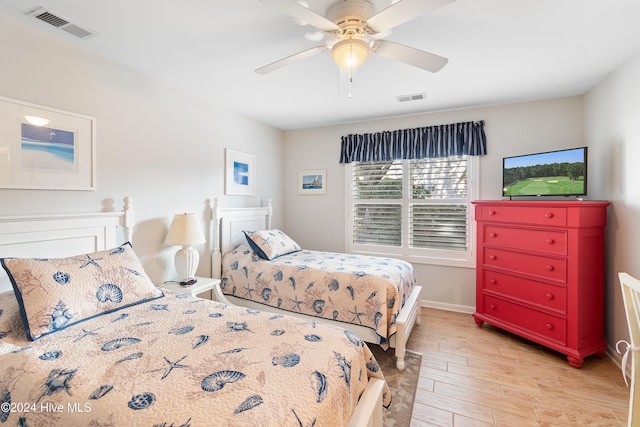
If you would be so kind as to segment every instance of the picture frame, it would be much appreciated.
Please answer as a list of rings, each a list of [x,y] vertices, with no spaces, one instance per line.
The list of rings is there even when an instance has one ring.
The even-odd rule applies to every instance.
[[[245,153],[226,148],[225,151],[225,194],[230,195],[255,195],[255,156],[250,154]]]
[[[96,119],[92,117],[0,96],[0,188],[11,189],[64,190],[95,190],[96,184],[95,157]]]
[[[326,194],[326,170],[302,170],[298,172],[298,193],[300,194],[321,195]]]

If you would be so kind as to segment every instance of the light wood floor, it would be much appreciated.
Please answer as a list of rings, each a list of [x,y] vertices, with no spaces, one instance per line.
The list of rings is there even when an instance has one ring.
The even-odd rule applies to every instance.
[[[424,308],[422,312],[422,324],[414,328],[407,347],[423,354],[421,368],[412,417],[411,427],[434,426],[507,426],[511,427],[530,426],[626,426],[629,393],[619,369],[608,356],[602,358],[588,357],[580,369],[571,367],[564,356],[486,324],[481,328],[477,327],[471,315]]]

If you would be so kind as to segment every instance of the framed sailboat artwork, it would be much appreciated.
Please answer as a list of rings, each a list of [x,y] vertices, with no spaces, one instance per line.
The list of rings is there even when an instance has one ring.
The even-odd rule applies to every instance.
[[[318,195],[322,194],[326,194],[326,170],[302,170],[298,172],[298,194],[314,194]]]

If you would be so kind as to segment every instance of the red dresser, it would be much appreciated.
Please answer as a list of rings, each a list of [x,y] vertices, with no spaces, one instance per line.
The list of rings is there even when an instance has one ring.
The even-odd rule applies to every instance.
[[[478,326],[488,323],[565,354],[570,364],[580,368],[585,357],[594,354],[602,356],[607,348],[604,339],[604,232],[608,202],[590,201],[506,201],[474,201],[477,226],[476,297],[476,311],[473,315]]]

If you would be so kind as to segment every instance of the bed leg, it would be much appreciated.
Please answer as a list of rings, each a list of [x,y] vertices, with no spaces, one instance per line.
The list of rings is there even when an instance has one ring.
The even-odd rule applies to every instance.
[[[406,335],[406,324],[399,324],[398,329],[396,333],[396,348],[395,346],[396,366],[399,371],[405,370],[406,365],[405,361],[406,343],[407,340]]]
[[[396,367],[399,371],[403,371],[405,369],[406,365],[404,357],[404,354],[402,358],[398,357],[397,358],[396,363]]]

